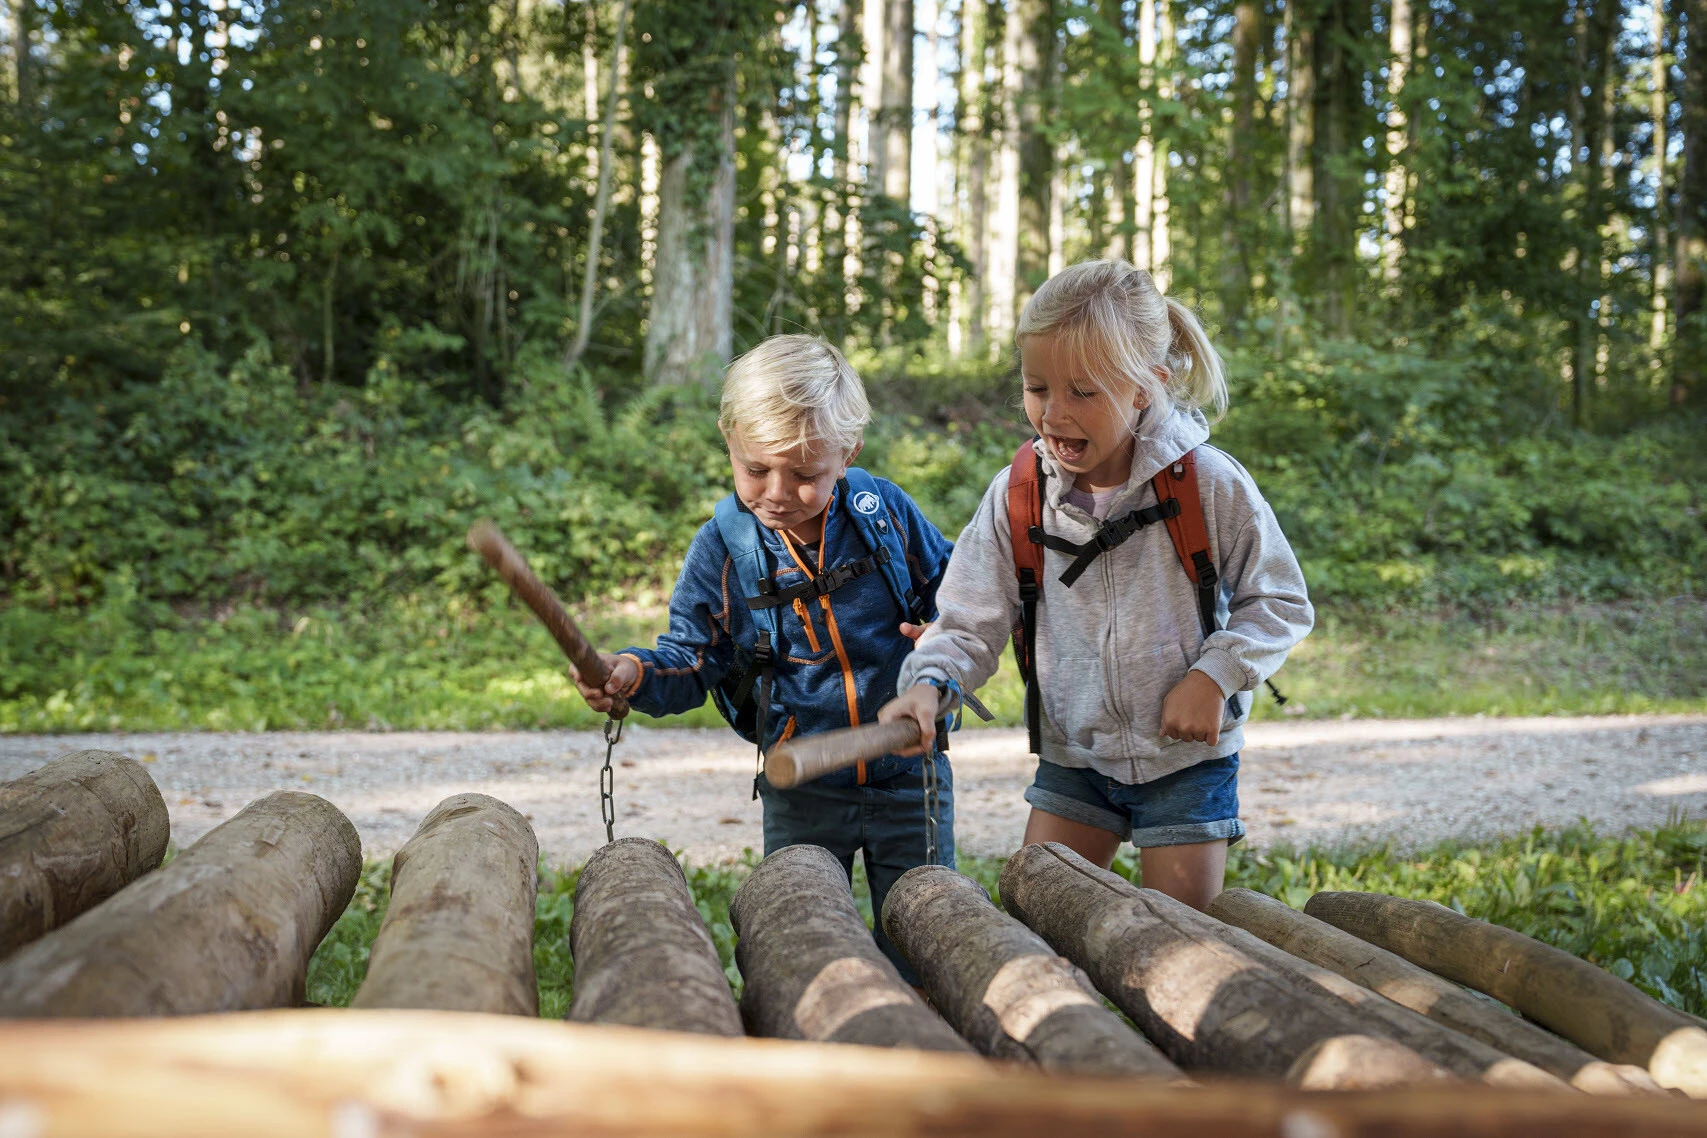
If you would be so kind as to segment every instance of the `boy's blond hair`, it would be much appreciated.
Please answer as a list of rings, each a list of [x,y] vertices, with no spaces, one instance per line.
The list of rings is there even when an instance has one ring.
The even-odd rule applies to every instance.
[[[1122,260],[1096,260],[1074,265],[1048,279],[1032,296],[1017,322],[1016,341],[1044,335],[1057,337],[1092,381],[1117,402],[1129,402],[1136,390],[1144,391],[1149,406],[1201,410],[1213,422],[1227,410],[1227,388],[1223,363],[1195,314],[1181,302],[1160,292],[1150,273]]]
[[[721,397],[719,426],[726,439],[738,433],[744,443],[765,451],[785,451],[804,444],[813,452],[826,445],[846,456],[859,444],[870,418],[870,407],[860,378],[839,350],[820,338],[806,335],[783,335],[769,338],[734,361],[728,369]]]

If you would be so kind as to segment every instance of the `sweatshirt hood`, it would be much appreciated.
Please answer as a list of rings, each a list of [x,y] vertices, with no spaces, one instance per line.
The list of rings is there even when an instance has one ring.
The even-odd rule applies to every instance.
[[[1201,410],[1170,409],[1166,414],[1156,414],[1153,408],[1144,412],[1137,426],[1136,442],[1131,469],[1126,482],[1114,499],[1115,504],[1141,489],[1166,467],[1208,440],[1210,435],[1207,419]],[[1048,474],[1047,499],[1051,506],[1059,508],[1075,476],[1058,464],[1044,442],[1040,439],[1034,442],[1043,470]]]

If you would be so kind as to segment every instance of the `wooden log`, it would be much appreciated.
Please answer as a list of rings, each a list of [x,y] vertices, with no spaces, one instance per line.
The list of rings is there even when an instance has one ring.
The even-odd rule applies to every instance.
[[[304,792],[280,791],[260,799],[212,831],[158,872],[144,876],[106,901],[0,963],[0,1017],[127,1016],[177,1015],[292,1005],[302,1002],[309,957],[350,900],[361,869],[360,839],[348,819],[327,801]]]
[[[795,844],[768,855],[736,893],[729,910],[737,937],[736,962],[745,982],[740,1011],[750,1034],[780,1038],[942,1051],[970,1051],[968,1045],[918,997],[879,950],[854,905],[848,876],[837,858],[822,847]]]
[[[1700,1105],[1676,1098],[1603,1099],[1439,1085],[1321,1095],[1264,1082],[1181,1089],[1152,1083],[1054,1075],[959,1055],[690,1035],[469,1013],[290,1010],[162,1020],[20,1022],[0,1032],[0,1112],[9,1133],[127,1138],[347,1138],[351,1135],[535,1138],[574,1134],[669,1138],[735,1138],[748,1135],[842,1138],[852,1134],[996,1138],[1084,1135],[1102,1138],[1301,1138],[1330,1135],[1405,1138],[1594,1138],[1684,1138],[1702,1133]]]
[[[1155,890],[1141,890],[1093,866],[1063,845],[1028,845],[1008,860],[1000,880],[1004,906],[1087,973],[1098,989],[1124,1011],[1161,1050],[1186,1070],[1209,1070],[1239,1075],[1281,1078],[1314,1046],[1327,1038],[1368,1034],[1369,1022],[1339,1000],[1232,947],[1221,937],[1205,930],[1202,916]],[[1351,1086],[1368,1077],[1353,1064],[1338,1072]],[[1410,1068],[1430,1082],[1437,1076],[1420,1056]],[[1390,1048],[1378,1057],[1383,1071],[1393,1070]]]
[[[1284,1077],[1288,1085],[1310,1091],[1333,1090],[1340,1091],[1371,1090],[1454,1081],[1450,1073],[1424,1059],[1408,1048],[1384,1037],[1353,1035],[1322,1039],[1299,1057]]]
[[[575,967],[573,996],[567,1019],[578,1022],[615,1024],[725,1036],[743,1035],[741,1020],[714,943],[697,908],[680,865],[667,848],[649,839],[621,838],[603,847],[584,865],[578,882],[569,941]]]
[[[1707,1033],[1693,1020],[1589,962],[1510,929],[1466,917],[1436,903],[1370,893],[1321,892],[1308,901],[1305,912],[1445,978],[1485,992],[1607,1062],[1643,1066],[1660,1086],[1678,1089],[1693,1097],[1707,1097]]]
[[[994,905],[981,885],[947,867],[926,865],[905,872],[889,891],[883,914],[884,928],[918,973],[934,1007],[980,1052],[998,1059],[1033,1062],[1047,1070],[1124,1075],[1185,1082],[1176,1065],[1107,1009],[1083,972],[1051,949],[1043,939]]]
[[[479,793],[454,794],[436,806],[393,859],[390,902],[383,923],[373,943],[367,976],[350,1005],[363,1008],[400,1008],[538,1015],[538,995],[533,956],[538,847],[532,827],[515,809],[496,799]]]
[[[56,759],[0,788],[0,958],[71,920],[161,864],[169,839],[169,817],[161,793],[142,766],[128,757],[108,751],[84,750]]]
[[[1570,1084],[1534,1065],[1439,1024],[1325,968],[1284,951],[1242,929],[1180,905],[1179,920],[1198,922],[1203,931],[1221,937],[1236,949],[1288,976],[1316,987],[1350,1006],[1365,1021],[1365,1032],[1394,1039],[1457,1077],[1497,1086],[1528,1087],[1571,1093]],[[1108,875],[1123,888],[1137,889],[1124,879],[1112,874]]]
[[[1334,972],[1436,1022],[1547,1071],[1589,1094],[1616,1095],[1664,1093],[1643,1068],[1601,1061],[1563,1039],[1393,954],[1259,892],[1230,888],[1209,905],[1209,914],[1239,927],[1286,952]]]

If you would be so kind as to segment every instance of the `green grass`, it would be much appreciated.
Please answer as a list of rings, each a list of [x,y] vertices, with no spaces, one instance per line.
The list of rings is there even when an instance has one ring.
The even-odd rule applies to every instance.
[[[1682,821],[1614,838],[1581,826],[1470,845],[1450,842],[1408,857],[1381,850],[1254,853],[1239,845],[1230,852],[1227,884],[1257,889],[1299,908],[1317,890],[1362,890],[1435,900],[1474,917],[1505,925],[1588,959],[1673,1006],[1697,1015],[1707,1013],[1707,831],[1707,822]],[[307,998],[318,1004],[346,1006],[366,973],[368,951],[387,904],[389,862],[368,865],[353,901],[312,959]],[[536,912],[535,960],[542,1016],[560,1018],[567,1009],[573,980],[567,942],[578,870],[542,873]],[[724,865],[685,867],[699,910],[710,928],[732,988],[739,993],[740,978],[733,964],[734,935],[728,919],[729,901],[754,864],[748,860]],[[959,867],[994,893],[1003,859],[963,858]],[[1135,859],[1127,847],[1114,864],[1118,872],[1140,881]],[[869,924],[872,912],[862,873],[856,873],[855,898]]]
[[[598,722],[568,684],[559,652],[536,620],[514,603],[484,609],[462,601],[400,598],[378,611],[353,608],[286,613],[250,605],[191,615],[120,596],[82,610],[50,611],[16,605],[0,608],[0,733],[188,729],[448,729],[590,727]],[[1622,604],[1515,608],[1488,613],[1327,611],[1275,680],[1293,701],[1281,710],[1266,697],[1257,700],[1256,719],[1286,715],[1403,717],[1707,711],[1707,597]],[[655,595],[631,606],[583,609],[583,626],[594,642],[611,647],[650,642],[665,620]],[[1002,724],[1018,724],[1022,693],[1010,659],[981,694]],[[706,706],[665,724],[719,726],[717,714]]]

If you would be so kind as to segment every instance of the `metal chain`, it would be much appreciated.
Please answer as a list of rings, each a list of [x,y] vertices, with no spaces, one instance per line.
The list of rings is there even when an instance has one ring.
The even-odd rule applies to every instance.
[[[614,773],[610,762],[616,745],[620,741],[624,720],[608,718],[604,726],[604,737],[607,744],[607,749],[600,777],[601,812],[606,831],[607,844],[614,841],[615,806],[614,801]]]
[[[936,864],[938,845],[938,783],[935,765],[934,747],[931,752],[923,756],[926,821],[926,845],[925,864]]]

